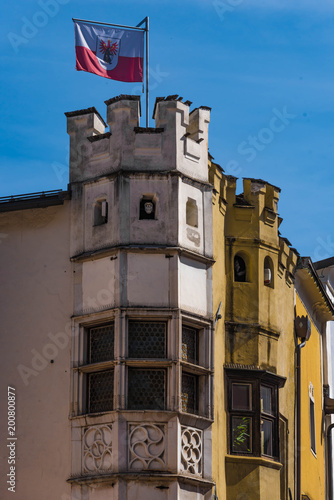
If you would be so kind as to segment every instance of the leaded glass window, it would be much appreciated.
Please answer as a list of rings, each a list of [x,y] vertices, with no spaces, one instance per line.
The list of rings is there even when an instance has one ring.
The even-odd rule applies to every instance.
[[[182,328],[182,347],[181,345],[182,360],[194,364],[198,364],[198,332],[196,329],[184,326]]]
[[[160,322],[130,321],[128,328],[128,354],[129,358],[166,358],[166,322]]]
[[[181,395],[181,411],[189,413],[197,413],[198,409],[198,396],[197,398],[198,390],[198,377],[195,375],[184,373],[182,374]]]
[[[94,363],[112,360],[114,359],[114,324],[102,326],[89,329],[89,362]]]
[[[109,411],[113,410],[114,381],[114,372],[115,371],[111,370],[100,372],[88,374],[89,397],[89,412],[93,413],[105,411]]]
[[[137,410],[165,410],[166,394],[166,371],[163,369],[150,369],[128,368],[128,409]]]

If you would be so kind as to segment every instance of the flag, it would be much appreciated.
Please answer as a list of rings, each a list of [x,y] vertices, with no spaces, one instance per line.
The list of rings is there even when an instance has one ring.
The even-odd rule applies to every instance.
[[[126,82],[143,82],[144,31],[138,30],[120,29],[74,21],[75,35],[76,67],[77,71],[87,71],[103,77]]]

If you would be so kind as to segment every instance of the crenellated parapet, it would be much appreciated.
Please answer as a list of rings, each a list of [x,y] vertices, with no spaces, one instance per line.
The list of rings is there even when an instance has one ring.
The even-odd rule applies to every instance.
[[[154,109],[155,128],[140,127],[140,118],[141,112],[139,96],[121,95],[104,102],[107,106],[107,121],[110,131],[105,133],[106,124],[96,110],[92,108],[66,113],[70,138],[70,182],[79,182],[99,176],[111,174],[119,170],[140,170],[145,172],[166,171],[178,171],[197,180],[206,182],[208,178],[207,166],[208,156],[208,127],[210,120],[210,108],[203,106],[189,112],[190,101],[183,102],[177,95],[164,98],[157,98]]]

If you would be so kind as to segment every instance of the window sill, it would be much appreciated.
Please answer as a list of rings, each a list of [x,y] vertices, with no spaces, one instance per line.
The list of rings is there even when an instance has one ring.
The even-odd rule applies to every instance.
[[[245,464],[259,466],[276,469],[276,470],[280,470],[283,466],[281,463],[268,458],[262,457],[247,456],[233,455],[226,455],[225,459],[226,463]]]

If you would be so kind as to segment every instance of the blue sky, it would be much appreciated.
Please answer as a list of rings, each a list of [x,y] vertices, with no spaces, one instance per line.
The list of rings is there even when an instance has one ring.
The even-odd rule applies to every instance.
[[[136,1],[18,0],[2,6],[1,27],[1,107],[0,196],[62,188],[66,190],[68,179],[68,140],[64,112],[95,106],[105,118],[105,100],[121,93],[140,93],[140,84],[116,82],[75,70],[73,17],[120,24],[135,25],[147,15],[150,19],[150,115],[156,96],[178,94],[193,102],[193,106],[205,105],[212,107],[209,135],[210,152],[227,173],[240,177],[261,178],[282,188],[278,210],[283,219],[280,231],[302,255],[310,255],[314,261],[334,255],[334,178],[333,174],[334,154],[333,126],[334,122],[334,3],[326,0],[187,0]]]

